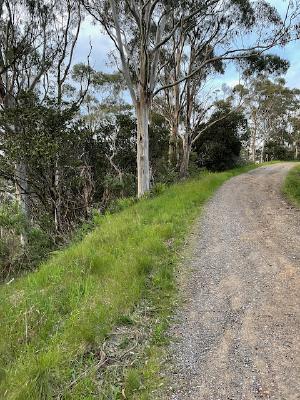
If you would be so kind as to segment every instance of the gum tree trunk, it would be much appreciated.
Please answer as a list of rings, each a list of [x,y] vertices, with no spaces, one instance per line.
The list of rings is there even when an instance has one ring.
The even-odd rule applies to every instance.
[[[29,218],[28,188],[27,171],[26,164],[22,162],[18,162],[20,163],[15,164],[15,181],[16,195],[16,199],[19,205],[21,210],[25,217],[28,222]],[[20,236],[21,245],[24,246],[27,244],[27,236],[25,231],[23,231]]]
[[[257,118],[256,111],[253,112],[254,126],[252,132],[251,130],[250,151],[250,160],[253,162],[257,161],[256,160],[256,147],[257,129]]]
[[[170,133],[169,143],[168,158],[168,162],[170,166],[176,166],[178,162],[178,126],[177,122],[174,121],[171,126]]]
[[[181,161],[180,170],[180,174],[181,178],[184,178],[188,176],[188,171],[190,154],[191,150],[190,136],[187,134],[185,134],[182,139],[182,148],[183,152]]]
[[[264,162],[264,158],[265,154],[264,156],[265,150],[265,140],[263,140],[263,142],[261,152],[260,162],[262,163]]]
[[[172,118],[170,122],[170,130],[169,145],[168,162],[170,166],[178,166],[179,157],[178,148],[178,130],[179,126],[180,106],[180,99],[179,86],[177,85],[173,87],[174,107],[172,114]],[[175,72],[174,80],[177,80],[177,76],[179,75],[178,66]],[[180,61],[176,55],[177,63],[178,65]]]
[[[256,158],[256,133],[254,130],[251,135],[250,153],[250,160],[254,162],[255,162]]]
[[[150,175],[149,152],[149,119],[150,103],[143,94],[136,105],[137,129],[137,169],[138,191],[138,197],[140,197],[150,190]]]

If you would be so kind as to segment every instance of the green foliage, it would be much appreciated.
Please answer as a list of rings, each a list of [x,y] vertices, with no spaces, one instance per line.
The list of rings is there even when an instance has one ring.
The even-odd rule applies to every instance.
[[[17,203],[4,202],[1,204],[0,211],[0,227],[3,229],[10,230],[14,230],[16,234],[20,234],[26,225],[26,220],[24,216],[20,211]]]
[[[199,212],[203,204],[225,180],[245,169],[218,174],[202,174],[199,178],[169,187],[158,197],[144,199],[116,214],[103,216],[99,220],[99,225],[81,241],[54,256],[37,271],[0,288],[1,313],[0,342],[0,363],[3,367],[1,374],[0,397],[4,399],[35,399],[59,397],[74,399],[91,398],[102,398],[103,393],[99,387],[96,370],[90,367],[98,362],[96,356],[84,357],[92,349],[99,349],[113,326],[131,313],[134,306],[144,297],[152,301],[157,309],[155,318],[160,320],[156,332],[156,342],[161,343],[170,296],[174,289],[173,271],[176,251],[180,247],[192,221]],[[140,387],[137,373],[129,373],[127,380],[128,391],[145,390]],[[143,380],[151,380],[152,372],[156,370],[153,363],[149,362],[143,371]],[[115,382],[115,393],[120,393],[119,384]],[[106,398],[115,398],[108,394]]]
[[[151,192],[154,196],[162,194],[166,189],[166,184],[160,182],[156,184],[152,187]]]
[[[286,146],[286,144],[285,144],[281,142],[281,143],[275,140],[271,140],[266,143],[265,149],[265,153],[269,161],[270,160],[293,160],[294,158],[294,151]]]
[[[169,138],[169,126],[163,116],[156,113],[152,113],[151,117],[151,121],[149,129],[149,138],[150,158],[151,164],[154,171],[154,175],[159,174],[163,162],[166,162],[166,157],[168,152]]]
[[[0,125],[5,127],[14,126],[12,130],[8,129],[6,134],[1,143],[0,169],[12,183],[15,179],[15,164],[22,162],[26,166],[27,178],[30,183],[30,189],[31,217],[35,223],[50,234],[54,231],[54,218],[55,206],[60,205],[60,211],[59,232],[69,232],[86,214],[86,200],[83,195],[88,189],[92,197],[87,148],[92,140],[92,133],[86,130],[81,121],[74,120],[77,109],[72,106],[59,108],[56,104],[49,100],[47,104],[41,105],[33,93],[20,93],[15,108],[2,110],[0,118]],[[56,176],[59,176],[58,185],[55,184]]]
[[[125,382],[125,392],[127,396],[131,396],[128,398],[131,398],[140,387],[142,382],[141,381],[141,377],[139,371],[135,369],[130,369],[127,374]]]
[[[119,212],[131,206],[137,202],[137,198],[135,197],[128,197],[126,198],[120,198],[115,200],[111,203],[107,209],[107,212],[110,213],[114,213]]]
[[[53,246],[53,242],[47,234],[37,227],[33,227],[28,224],[24,215],[19,209],[17,203],[3,202],[0,207],[0,280],[11,278],[26,270],[30,270],[37,266],[50,251]],[[26,239],[26,245],[22,244],[20,239],[22,234]]]
[[[299,207],[300,207],[300,165],[297,165],[296,167],[290,170],[285,180],[283,188],[283,191],[289,200],[294,204]]]
[[[219,109],[213,114],[207,124],[209,125],[216,122],[203,133],[195,144],[194,150],[197,153],[199,166],[204,166],[213,171],[222,171],[234,167],[238,162],[242,145],[243,136],[247,134],[247,121],[242,113],[231,109],[229,104],[223,103],[219,103]]]
[[[257,52],[253,52],[248,55],[250,56],[240,60],[239,63],[243,66],[244,70],[243,72],[244,76],[249,77],[253,76],[256,72],[257,75],[273,74],[276,75],[280,75],[286,73],[290,65],[288,61],[283,59],[276,55],[269,54],[263,55],[265,54],[258,54]]]

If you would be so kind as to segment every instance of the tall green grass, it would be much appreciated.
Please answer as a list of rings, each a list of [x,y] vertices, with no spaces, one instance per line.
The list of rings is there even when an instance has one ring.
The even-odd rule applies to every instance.
[[[253,168],[249,166],[222,173],[203,173],[197,178],[170,187],[157,197],[144,199],[118,213],[100,217],[97,228],[81,241],[58,253],[36,271],[0,288],[0,316],[1,320],[0,333],[0,399],[29,400],[57,398],[72,399],[102,399],[101,390],[94,379],[80,375],[81,365],[89,350],[100,345],[122,316],[129,314],[135,305],[150,293],[156,292],[156,301],[163,301],[164,295],[173,288],[173,268],[176,261],[176,251],[180,248],[192,222],[199,213],[204,203],[224,181],[235,175]],[[79,382],[75,390],[70,383],[74,380]]]
[[[300,164],[290,170],[285,180],[283,188],[283,191],[289,200],[295,205],[299,207],[300,207]]]

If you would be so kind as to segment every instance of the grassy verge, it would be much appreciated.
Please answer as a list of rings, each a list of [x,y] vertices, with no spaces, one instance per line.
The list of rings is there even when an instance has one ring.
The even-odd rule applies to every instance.
[[[299,207],[300,207],[300,164],[290,170],[285,180],[283,188],[283,191],[287,198],[295,205]]]
[[[159,349],[164,340],[164,334],[175,290],[173,272],[179,250],[194,218],[199,214],[204,203],[225,180],[255,167],[248,166],[226,172],[213,174],[203,173],[200,177],[169,187],[159,196],[142,200],[119,213],[99,218],[98,226],[80,242],[57,254],[37,271],[0,288],[1,319],[0,334],[0,399],[6,399],[117,399],[126,398],[146,399],[158,383],[155,379],[159,365]],[[109,370],[116,361],[108,357],[104,345],[116,327],[123,326],[128,334],[122,341],[109,340],[110,353],[125,349],[118,359],[123,359],[132,353],[132,327],[136,325],[146,325],[142,349],[142,356],[126,365],[118,373],[106,375],[105,369]]]

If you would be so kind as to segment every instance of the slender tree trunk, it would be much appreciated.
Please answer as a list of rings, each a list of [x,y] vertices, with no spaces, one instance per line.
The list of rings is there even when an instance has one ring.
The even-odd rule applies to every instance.
[[[28,192],[29,190],[28,186],[27,173],[26,163],[20,162],[15,164],[15,179],[16,197],[17,201],[22,212],[27,220],[29,220],[29,205]],[[23,231],[20,236],[21,245],[24,246],[27,244],[27,236],[25,231]]]
[[[140,197],[150,190],[150,175],[149,152],[149,117],[150,105],[145,96],[142,95],[136,105],[137,129],[137,167],[138,189],[138,197]]]
[[[170,166],[176,166],[178,163],[179,154],[178,153],[178,126],[177,121],[173,121],[171,127],[170,131],[169,144],[168,158],[168,162]]]
[[[91,212],[91,208],[93,192],[94,186],[93,187],[92,174],[91,168],[89,165],[85,165],[82,169],[81,173],[81,177],[85,178],[84,179],[83,195],[85,214],[86,218],[90,217]],[[120,179],[121,181],[121,176]]]
[[[255,162],[256,160],[256,148],[257,130],[257,114],[256,110],[253,110],[252,113],[253,120],[254,122],[254,126],[252,130],[251,129],[250,147],[250,161]]]
[[[250,152],[250,160],[253,162],[257,161],[256,160],[256,132],[257,131],[253,130],[251,135]]]
[[[260,162],[263,163],[264,161],[265,144],[265,140],[263,140],[261,152]]]
[[[17,161],[14,167],[15,191],[16,199],[19,205],[21,211],[25,217],[28,223],[30,219],[29,200],[29,189],[27,171],[27,164],[23,161]],[[6,109],[15,109],[15,99],[10,93],[6,93],[3,103]],[[27,235],[25,229],[20,235],[20,241],[22,246],[25,247],[28,240]],[[12,131],[16,134],[18,134],[20,127],[16,124],[10,127]]]
[[[58,234],[59,233],[61,229],[61,206],[60,185],[60,170],[59,168],[58,161],[57,159],[55,163],[54,180],[54,190],[56,195],[54,203],[54,218],[55,230]]]
[[[173,87],[171,92],[173,96],[173,101],[174,101],[170,131],[169,144],[169,148],[168,161],[170,166],[177,166],[179,161],[178,142],[178,131],[179,123],[180,105],[180,101],[179,84]],[[174,79],[176,81],[179,74],[180,62],[180,54],[179,48],[176,53],[176,65]]]
[[[187,133],[183,136],[182,143],[182,156],[180,168],[180,175],[182,178],[186,178],[188,175],[188,171],[190,155],[191,151],[190,137]]]
[[[253,162],[257,161],[256,160],[256,145],[257,131],[256,120],[256,116],[254,119],[254,128],[251,132],[250,147],[250,160]]]

